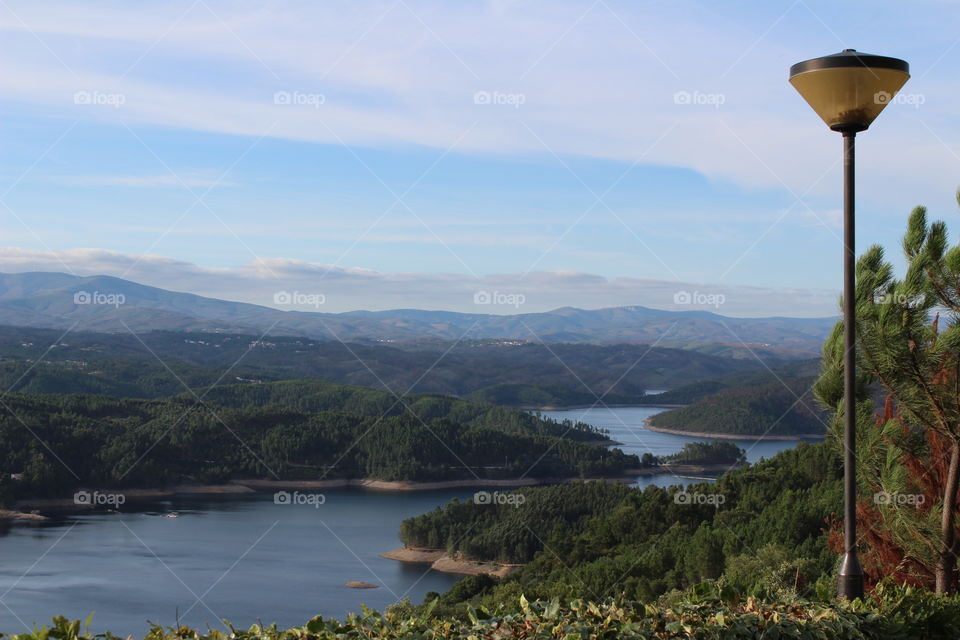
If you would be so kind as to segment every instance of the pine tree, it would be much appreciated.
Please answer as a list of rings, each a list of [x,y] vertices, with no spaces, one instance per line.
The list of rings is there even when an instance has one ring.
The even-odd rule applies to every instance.
[[[858,449],[859,469],[871,477],[860,479],[863,484],[876,486],[877,481],[898,487],[909,480],[902,470],[907,457],[925,457],[929,462],[925,483],[935,481],[939,489],[939,530],[930,532],[915,519],[886,517],[871,523],[872,527],[902,528],[908,520],[917,526],[910,535],[926,535],[935,556],[934,576],[937,593],[956,591],[958,538],[957,526],[958,492],[960,485],[960,245],[948,249],[947,228],[943,222],[927,223],[926,210],[921,206],[912,211],[902,246],[909,267],[902,281],[894,278],[892,265],[885,260],[882,248],[874,245],[863,254],[857,264],[857,317],[859,402],[864,408],[858,428]],[[825,346],[823,371],[815,389],[819,401],[840,413],[842,405],[842,328],[839,324]],[[891,426],[880,423],[880,434],[870,423],[869,384],[878,384],[892,401]],[[950,315],[946,328],[941,328],[939,311]],[[934,473],[936,468],[944,468],[945,474]],[[919,432],[923,437],[908,437]]]

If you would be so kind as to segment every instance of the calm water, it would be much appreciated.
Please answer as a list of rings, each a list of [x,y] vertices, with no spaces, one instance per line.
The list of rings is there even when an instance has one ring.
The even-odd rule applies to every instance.
[[[658,407],[616,407],[612,408],[597,407],[554,411],[541,411],[542,415],[551,419],[579,421],[609,430],[611,438],[623,444],[619,446],[624,452],[640,456],[648,452],[657,456],[663,456],[678,452],[686,443],[708,440],[701,437],[681,436],[650,431],[643,426],[645,419],[666,410]],[[770,458],[780,451],[794,447],[800,441],[759,441],[748,439],[732,441],[747,452],[747,460],[752,463],[764,458]],[[667,486],[675,484],[688,484],[702,480],[669,475],[638,478],[634,486]]]
[[[92,631],[142,635],[148,627],[147,620],[173,626],[179,613],[181,623],[204,628],[223,618],[243,628],[260,619],[286,626],[302,624],[315,614],[339,617],[359,609],[360,602],[380,610],[406,596],[418,604],[427,591],[446,591],[459,577],[432,571],[425,565],[411,565],[376,557],[400,545],[397,535],[401,520],[444,504],[453,498],[468,499],[471,489],[406,493],[389,493],[354,490],[329,490],[321,506],[273,504],[272,494],[213,498],[181,498],[148,506],[153,515],[127,508],[120,514],[72,515],[36,526],[14,525],[0,528],[0,632],[19,633],[58,614],[81,620],[94,613]],[[551,418],[579,420],[607,429],[627,453],[668,455],[696,438],[657,433],[642,428],[643,419],[663,409],[648,407],[582,409],[542,412]],[[752,462],[770,456],[797,443],[737,441]],[[697,479],[658,476],[640,479],[637,486],[687,484]],[[349,580],[381,585],[377,589],[357,590],[343,586]],[[160,514],[177,511],[178,518],[162,518]]]
[[[93,631],[111,630],[120,635],[145,633],[148,620],[174,625],[179,610],[181,622],[204,628],[222,618],[244,628],[259,618],[285,626],[302,624],[315,614],[340,617],[359,608],[359,602],[380,610],[406,596],[419,604],[428,590],[446,591],[458,576],[431,571],[428,565],[399,563],[376,555],[400,546],[397,534],[401,520],[426,511],[455,497],[466,499],[473,491],[394,493],[340,490],[323,492],[327,500],[318,508],[307,505],[275,505],[271,494],[209,500],[181,499],[150,506],[157,511],[177,510],[177,519],[131,512],[74,516],[43,526],[13,526],[0,533],[0,632],[22,633],[35,622],[47,623],[55,613],[82,620],[94,611]],[[343,586],[349,580],[381,585],[378,589],[357,590]]]

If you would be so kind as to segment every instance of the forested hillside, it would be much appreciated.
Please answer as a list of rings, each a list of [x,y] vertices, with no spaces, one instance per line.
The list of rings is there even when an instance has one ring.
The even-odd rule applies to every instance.
[[[396,416],[410,413],[424,420],[445,419],[471,427],[484,427],[506,432],[555,436],[580,441],[598,441],[607,439],[603,432],[585,423],[557,422],[542,419],[527,412],[488,404],[483,404],[437,394],[418,394],[401,398],[387,393],[366,388],[313,381],[283,381],[265,384],[225,385],[196,391],[208,402],[235,408],[276,406],[308,413],[336,410],[373,417]],[[184,393],[177,398],[187,401],[194,396],[190,393]]]
[[[813,377],[782,378],[766,383],[724,388],[714,393],[699,397],[688,406],[669,410],[652,417],[650,421],[652,426],[672,430],[699,433],[716,433],[747,436],[808,436],[825,434],[827,422],[826,413],[816,403],[812,394]],[[704,382],[703,387],[711,387],[711,382]]]
[[[522,593],[528,598],[605,598],[617,595],[648,601],[673,589],[682,589],[727,572],[727,581],[746,594],[771,595],[779,584],[796,584],[802,593],[815,594],[818,589],[829,591],[834,559],[822,531],[841,503],[840,465],[838,456],[827,443],[801,446],[745,469],[724,474],[716,483],[696,484],[682,491],[678,487],[634,489],[612,484],[521,489],[522,505],[453,503],[444,508],[403,522],[400,536],[410,545],[438,546],[479,559],[529,563],[500,583],[486,576],[468,578],[441,598],[442,605],[456,611],[462,602],[488,605],[513,602]]]
[[[764,360],[760,367],[755,370],[721,377],[705,378],[674,387],[661,393],[649,395],[638,402],[638,404],[668,405],[683,404],[691,404],[725,389],[748,387],[755,387],[782,380],[797,378],[813,378],[819,374],[820,366],[820,359],[804,359],[774,366],[768,360]]]
[[[161,486],[186,480],[217,482],[239,477],[284,479],[371,478],[386,480],[426,480],[482,478],[614,476],[639,465],[637,457],[583,442],[604,437],[589,426],[548,422],[518,411],[477,406],[458,400],[433,396],[398,399],[382,392],[317,383],[280,383],[217,389],[225,403],[235,402],[240,408],[198,401],[191,394],[165,400],[113,399],[105,396],[8,394],[3,401],[9,410],[0,415],[0,497],[5,503],[21,497],[64,496],[78,486]],[[324,408],[330,402],[342,401],[344,409],[334,410]],[[20,480],[11,480],[11,474],[23,474]],[[47,454],[56,450],[58,459]]]
[[[0,384],[17,391],[41,393],[102,393],[123,397],[159,398],[184,391],[184,384],[194,387],[214,384],[292,379],[313,379],[364,386],[399,393],[442,393],[516,406],[566,405],[592,403],[601,395],[606,403],[632,403],[642,401],[647,389],[673,388],[694,381],[756,371],[764,367],[759,361],[642,345],[545,344],[517,341],[430,342],[409,344],[354,344],[298,338],[219,333],[153,332],[140,335],[79,333],[2,326],[0,330]]]

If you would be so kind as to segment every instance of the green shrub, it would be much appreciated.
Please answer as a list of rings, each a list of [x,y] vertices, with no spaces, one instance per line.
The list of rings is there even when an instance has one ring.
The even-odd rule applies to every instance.
[[[227,632],[153,626],[145,640],[328,640],[352,638],[371,640],[427,638],[438,640],[459,638],[492,639],[524,638],[529,640],[555,638],[567,639],[596,638],[661,640],[670,639],[754,639],[793,638],[811,640],[855,639],[860,640],[936,640],[960,637],[960,596],[941,597],[922,590],[882,584],[870,598],[850,604],[831,605],[790,598],[770,601],[742,596],[718,583],[705,583],[683,594],[675,594],[655,605],[619,600],[597,603],[575,600],[561,607],[559,600],[530,602],[521,596],[514,606],[491,610],[469,608],[463,618],[435,617],[432,606],[419,611],[403,604],[384,614],[366,610],[343,621],[315,617],[303,626],[280,631],[276,626],[253,626],[245,630],[231,629]],[[52,627],[25,634],[0,637],[12,640],[120,640],[115,636],[80,633],[80,622],[57,617]]]

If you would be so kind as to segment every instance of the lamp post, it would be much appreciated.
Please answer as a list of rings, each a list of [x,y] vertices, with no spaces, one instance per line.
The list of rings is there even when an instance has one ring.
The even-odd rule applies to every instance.
[[[844,195],[844,272],[843,295],[844,353],[844,553],[838,574],[838,588],[840,595],[850,600],[864,597],[864,575],[856,551],[856,409],[855,388],[856,360],[855,356],[856,340],[854,177],[855,135],[868,127],[910,77],[908,63],[899,59],[862,53],[848,49],[839,53],[798,63],[791,67],[789,81],[829,127],[843,135]]]

